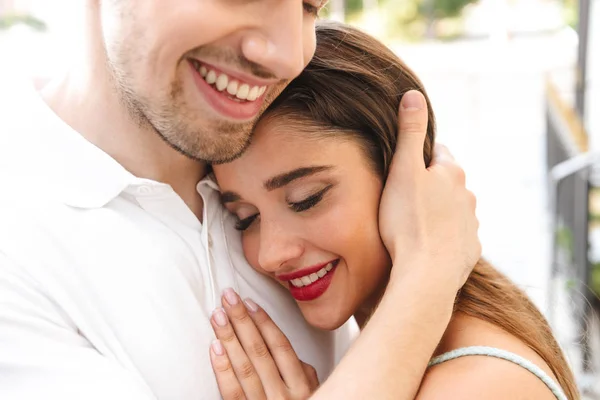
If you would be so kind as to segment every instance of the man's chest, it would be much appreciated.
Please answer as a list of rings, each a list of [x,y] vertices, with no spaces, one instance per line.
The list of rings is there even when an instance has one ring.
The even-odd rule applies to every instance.
[[[241,262],[240,256],[230,257],[223,231],[215,230],[208,232],[187,228],[146,213],[139,214],[114,207],[82,212],[74,210],[56,210],[57,214],[29,226],[12,221],[11,230],[0,229],[3,251],[28,269],[49,297],[61,307],[81,335],[85,337],[96,351],[142,378],[160,399],[218,399],[218,393],[211,369],[208,349],[214,337],[209,321],[213,309],[218,305],[221,292],[227,287],[233,287],[245,297],[252,297],[268,310],[290,337],[303,359],[314,365],[325,376],[333,364],[333,348],[331,335],[308,328],[294,304],[281,294],[281,289],[257,274]]]

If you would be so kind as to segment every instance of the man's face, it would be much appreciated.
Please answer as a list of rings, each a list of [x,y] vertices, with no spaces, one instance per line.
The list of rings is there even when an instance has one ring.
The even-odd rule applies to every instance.
[[[242,153],[249,143],[251,129],[260,115],[291,79],[297,76],[312,58],[315,50],[315,30],[316,12],[325,0],[105,0],[100,2],[101,27],[109,69],[119,96],[130,113],[141,126],[152,128],[171,146],[191,158],[216,163],[232,160]]]

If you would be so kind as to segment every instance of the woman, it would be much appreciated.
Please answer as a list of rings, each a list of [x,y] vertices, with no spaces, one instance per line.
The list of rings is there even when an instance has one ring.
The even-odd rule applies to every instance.
[[[337,329],[353,315],[362,329],[385,290],[392,263],[379,236],[378,223],[379,199],[396,144],[397,110],[402,94],[414,88],[424,93],[421,82],[390,50],[364,33],[341,24],[323,23],[317,27],[318,50],[309,66],[275,101],[257,124],[252,143],[244,155],[233,162],[213,167],[225,205],[238,219],[238,228],[242,233],[245,257],[256,270],[271,277],[290,290],[307,321],[315,327],[328,330]],[[449,390],[460,398],[493,398],[577,399],[578,395],[572,374],[546,321],[524,293],[486,262],[481,259],[457,298],[454,316],[441,341],[420,389],[419,398],[449,398]],[[429,127],[423,151],[425,165],[431,161],[435,127],[433,114],[429,106]],[[257,305],[248,302],[248,308],[256,313]],[[304,381],[307,386],[315,385],[313,377]],[[278,368],[285,368],[279,360],[275,360]]]

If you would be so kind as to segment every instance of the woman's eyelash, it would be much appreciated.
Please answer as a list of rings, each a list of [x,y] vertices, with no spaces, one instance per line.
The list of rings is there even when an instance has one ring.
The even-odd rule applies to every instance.
[[[315,206],[322,200],[324,196],[334,185],[329,185],[320,191],[299,202],[289,203],[291,209],[296,212],[300,212],[305,211]],[[242,219],[238,220],[235,225],[235,229],[240,231],[244,231],[248,229],[260,215],[258,213]]]
[[[324,196],[334,185],[329,185],[322,190],[310,196],[304,200],[299,202],[289,203],[291,209],[296,212],[300,212],[305,211],[315,206],[322,200]]]
[[[250,226],[255,220],[259,215],[260,214],[255,214],[253,215],[243,219],[241,219],[236,222],[235,229],[240,231],[244,231],[250,227]]]

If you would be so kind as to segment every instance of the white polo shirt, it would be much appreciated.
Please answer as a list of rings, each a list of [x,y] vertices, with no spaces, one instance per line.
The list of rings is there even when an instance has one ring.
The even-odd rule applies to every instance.
[[[219,399],[219,394],[209,360],[209,346],[214,337],[209,321],[212,310],[219,305],[222,290],[231,287],[262,305],[289,337],[301,358],[315,367],[323,380],[333,367],[335,346],[343,350],[348,343],[335,343],[334,334],[314,330],[305,323],[297,307],[285,289],[251,269],[244,259],[239,234],[233,227],[233,218],[221,207],[216,185],[207,178],[196,186],[204,201],[203,224],[168,185],[135,177],[105,153],[87,141],[55,115],[27,82],[0,83],[0,399],[122,400],[153,399]],[[105,129],[112,129],[108,120]]]

